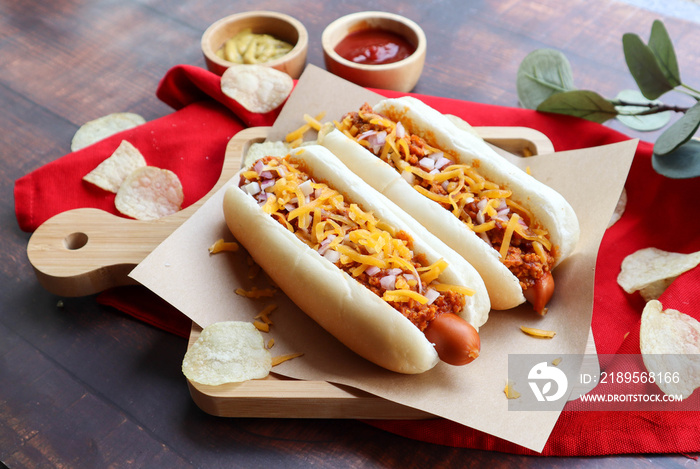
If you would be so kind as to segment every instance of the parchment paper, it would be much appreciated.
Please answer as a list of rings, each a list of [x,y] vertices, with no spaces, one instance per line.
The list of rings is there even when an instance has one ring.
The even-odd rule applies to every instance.
[[[564,195],[574,208],[580,220],[581,238],[575,253],[555,270],[556,292],[546,316],[540,318],[527,304],[509,311],[492,311],[489,320],[480,330],[482,349],[480,357],[469,366],[453,367],[442,363],[422,375],[402,375],[387,371],[355,355],[306,316],[280,292],[273,298],[251,299],[235,294],[236,287],[270,286],[264,275],[249,280],[245,252],[210,255],[207,248],[218,238],[233,239],[224,222],[222,207],[224,187],[133,270],[130,276],[166,300],[202,327],[223,320],[250,320],[268,304],[275,303],[279,308],[270,315],[274,322],[269,335],[275,339],[274,355],[303,351],[304,356],[275,367],[274,372],[294,378],[342,383],[477,429],[536,451],[542,451],[561,411],[533,412],[510,412],[503,390],[507,379],[508,354],[584,354],[589,336],[593,299],[595,263],[599,244],[623,186],[636,148],[636,140],[606,146],[525,158],[512,157],[517,165],[529,167],[532,174]],[[272,130],[271,140],[303,125],[302,115],[327,111],[324,120],[339,119],[344,113],[358,108],[363,102],[376,103],[380,97],[310,65],[301,78]],[[557,331],[552,340],[533,339],[519,331],[521,325]]]

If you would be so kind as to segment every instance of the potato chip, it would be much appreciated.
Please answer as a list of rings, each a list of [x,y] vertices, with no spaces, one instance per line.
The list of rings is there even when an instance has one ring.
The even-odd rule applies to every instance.
[[[268,141],[264,142],[251,144],[244,158],[243,167],[250,167],[257,160],[266,156],[284,157],[288,154],[291,148],[288,144],[282,141]]]
[[[700,322],[688,315],[672,309],[663,310],[662,304],[655,299],[646,304],[642,316],[640,334],[640,347],[645,366],[649,372],[654,374],[656,383],[663,392],[668,395],[682,394],[685,399],[691,395],[696,388],[700,387]]]
[[[629,255],[623,260],[617,282],[627,293],[642,292],[646,299],[654,299],[659,297],[670,283],[681,274],[697,266],[700,262],[700,251],[690,254],[677,253],[664,251],[656,248],[644,248]]]
[[[265,346],[262,336],[251,322],[227,321],[213,324],[204,328],[199,337],[186,353],[183,360],[182,367],[183,374],[190,380],[204,385],[218,385],[263,378],[269,374],[272,366],[272,356]]]
[[[619,221],[623,214],[626,208],[627,198],[627,194],[626,189],[623,189],[617,203],[610,220],[607,226],[609,228],[614,225],[618,221]]]
[[[154,220],[176,212],[180,210],[184,197],[182,185],[176,174],[171,171],[151,166],[145,166],[134,171],[128,176],[119,189],[115,198],[115,207],[123,214],[139,220]]]
[[[123,182],[134,170],[147,165],[145,159],[138,149],[124,139],[110,157],[101,162],[98,166],[82,178],[85,180],[109,192],[117,193],[119,188]]]
[[[660,298],[665,291],[678,276],[673,277],[659,280],[655,282],[649,284],[640,289],[639,292],[642,297],[646,302]]]
[[[292,78],[284,72],[262,65],[233,65],[224,72],[221,78],[221,89],[224,94],[237,101],[247,110],[254,113],[267,113],[279,107],[286,99],[294,87]]]
[[[86,147],[103,139],[119,132],[133,128],[146,122],[142,116],[134,113],[120,112],[122,113],[113,113],[90,121],[81,126],[76,132],[71,143],[71,151],[76,151]]]

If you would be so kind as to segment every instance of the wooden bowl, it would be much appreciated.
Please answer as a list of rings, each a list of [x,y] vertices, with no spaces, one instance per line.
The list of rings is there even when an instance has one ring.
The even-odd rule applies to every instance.
[[[392,13],[376,11],[368,11],[351,14],[337,19],[327,26],[322,35],[322,44],[326,69],[332,73],[364,87],[394,90],[402,92],[409,92],[414,88],[419,79],[423,69],[426,53],[426,36],[418,24],[402,16]],[[343,58],[335,50],[336,46],[349,34],[364,29],[376,29],[385,30],[400,35],[415,47],[415,51],[405,59],[392,63],[375,65],[358,63]]]
[[[201,45],[207,68],[212,72],[221,75],[232,63],[217,56],[216,51],[220,49],[226,41],[242,31],[249,28],[256,34],[270,34],[293,45],[293,49],[281,58],[263,63],[266,65],[286,73],[295,79],[300,76],[305,66],[308,48],[308,32],[302,23],[289,15],[270,11],[249,11],[228,16],[221,19],[209,26],[202,36]]]

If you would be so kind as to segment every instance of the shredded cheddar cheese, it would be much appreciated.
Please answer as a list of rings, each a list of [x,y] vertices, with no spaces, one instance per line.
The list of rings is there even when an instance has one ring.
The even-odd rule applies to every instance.
[[[286,361],[303,356],[304,354],[299,352],[297,353],[292,353],[279,356],[272,357],[272,365],[273,367],[278,365]]]
[[[250,298],[254,298],[271,297],[276,293],[276,289],[272,288],[260,289],[256,287],[252,287],[249,291],[242,288],[237,288],[235,291],[236,294]]]
[[[555,331],[544,330],[525,326],[521,326],[520,328],[522,332],[533,337],[546,339],[550,339],[557,335]]]
[[[264,323],[268,325],[272,325],[272,322],[269,316],[277,307],[276,303],[271,305],[269,305],[260,312],[254,319],[259,319]]]
[[[412,249],[412,240],[406,233],[398,232],[377,219],[373,212],[367,211],[324,183],[316,181],[285,158],[265,157],[263,170],[250,175],[251,179],[246,178],[249,171],[243,172],[240,186],[243,190],[251,184],[255,183],[266,189],[251,195],[256,199],[261,208],[310,247],[365,285],[394,307],[402,311],[397,305],[439,305],[451,301],[459,301],[464,304],[464,296],[474,296],[474,291],[467,287],[441,283],[440,276],[450,266],[443,258],[426,266],[417,261]],[[272,310],[267,308],[256,317],[269,326],[269,314]],[[263,179],[260,174],[274,175]]]
[[[514,383],[510,380],[508,380],[504,389],[504,392],[508,400],[509,399],[517,399],[522,396],[519,392],[514,389]]]
[[[266,323],[257,320],[253,320],[253,324],[256,328],[257,329],[262,332],[269,332],[270,328],[270,325]]]
[[[426,297],[414,291],[406,289],[407,290],[386,290],[382,297],[385,301],[406,302],[412,299],[416,301],[421,304],[426,304],[428,300]]]
[[[320,120],[325,116],[325,112],[323,112],[314,117],[304,113],[305,124],[293,131],[287,134],[285,137],[286,142],[290,144],[293,149],[303,142],[303,137],[306,132],[312,129],[320,132],[321,126]]]
[[[210,254],[215,254],[221,252],[233,252],[238,251],[239,247],[238,243],[234,242],[226,242],[222,239],[218,239],[217,241],[208,248]]]

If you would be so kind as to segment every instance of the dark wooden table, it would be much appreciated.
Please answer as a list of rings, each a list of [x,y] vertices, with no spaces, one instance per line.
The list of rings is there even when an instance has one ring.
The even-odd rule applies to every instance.
[[[420,22],[429,37],[429,59],[415,92],[516,107],[515,74],[520,61],[535,48],[556,47],[564,51],[572,62],[578,87],[594,89],[609,97],[634,84],[625,66],[621,48],[621,34],[632,30],[646,38],[653,19],[663,18],[676,45],[683,75],[700,81],[699,24],[674,17],[671,9],[665,16],[612,0],[562,2],[558,0],[450,0],[399,4],[385,0],[328,2],[301,0],[276,1],[70,0],[4,0],[0,5],[0,173],[1,186],[0,317],[0,461],[10,468],[39,467],[374,467],[517,466],[638,467],[695,465],[683,455],[619,456],[604,458],[537,458],[439,446],[407,440],[353,420],[281,420],[216,418],[205,414],[192,403],[180,367],[186,341],[110,309],[98,306],[94,297],[63,299],[45,291],[37,282],[25,255],[29,233],[21,232],[14,217],[12,188],[15,179],[69,152],[70,141],[79,124],[114,111],[133,111],[151,120],[173,111],[153,95],[159,80],[171,66],[183,63],[204,66],[199,46],[200,35],[213,20],[238,11],[269,8],[291,14],[306,24],[310,35],[309,62],[323,67],[320,38],[323,27],[340,15],[366,9],[394,11]]]

